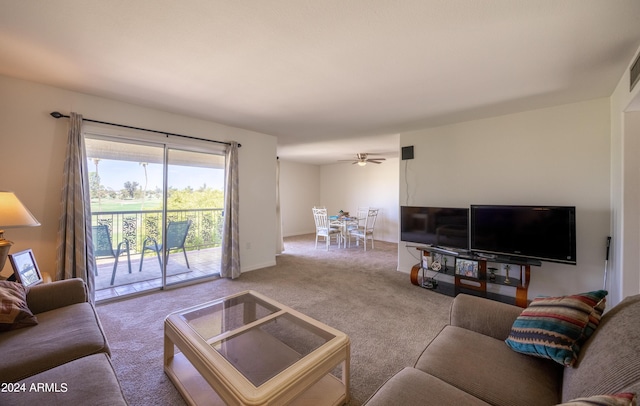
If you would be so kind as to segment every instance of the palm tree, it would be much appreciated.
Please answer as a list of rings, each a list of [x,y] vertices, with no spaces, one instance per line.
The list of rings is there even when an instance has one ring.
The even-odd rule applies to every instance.
[[[142,162],[138,163],[144,168],[145,179],[145,183],[144,185],[142,199],[141,210],[144,210],[144,204],[146,196],[147,187],[148,183],[148,176],[147,169],[148,163],[146,162]]]
[[[93,158],[92,160],[95,166],[95,180],[97,184],[95,189],[97,193],[96,192],[98,199],[98,211],[102,210],[101,209],[101,197],[100,182],[100,178],[98,169],[99,163],[101,159],[99,158]]]

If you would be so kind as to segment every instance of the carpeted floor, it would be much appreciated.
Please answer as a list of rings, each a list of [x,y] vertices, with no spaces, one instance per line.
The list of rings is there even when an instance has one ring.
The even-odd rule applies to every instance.
[[[375,249],[365,252],[360,248],[337,249],[333,244],[329,252],[322,248],[314,249],[314,235],[285,238],[285,253],[277,257],[276,266],[245,273],[235,281],[223,279],[156,293],[98,306],[98,311],[112,350],[112,359],[127,399],[132,406],[161,405],[183,405],[183,400],[163,371],[163,320],[169,313],[247,289],[255,290],[346,333],[351,339],[351,405],[361,405],[385,381],[403,367],[412,365],[426,345],[448,321],[449,311],[452,298],[417,287],[410,283],[408,274],[397,271],[397,244],[376,242]]]

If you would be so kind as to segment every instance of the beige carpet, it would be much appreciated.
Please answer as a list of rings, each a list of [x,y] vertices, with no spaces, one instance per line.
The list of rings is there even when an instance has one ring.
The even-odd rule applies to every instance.
[[[223,279],[97,306],[98,311],[112,350],[112,359],[127,399],[132,406],[161,405],[183,405],[182,398],[162,370],[163,332],[163,320],[167,314],[233,293],[249,289],[255,290],[348,334],[351,340],[351,405],[361,405],[386,380],[403,367],[412,365],[426,345],[448,321],[449,309],[452,298],[417,287],[410,283],[408,274],[397,272],[397,244],[376,242],[375,249],[365,252],[360,248],[337,249],[334,244],[328,253],[324,248],[314,250],[314,235],[285,238],[285,253],[277,257],[277,266],[245,273],[235,281]]]

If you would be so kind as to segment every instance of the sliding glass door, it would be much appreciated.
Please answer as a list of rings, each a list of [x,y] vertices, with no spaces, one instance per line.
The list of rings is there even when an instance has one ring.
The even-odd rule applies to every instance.
[[[165,254],[169,255],[166,268],[167,284],[218,274],[220,270],[224,198],[225,156],[177,149],[167,149],[167,162],[166,225]]]
[[[144,141],[100,136],[86,136],[86,143],[91,193],[92,221],[97,265],[96,296],[99,300],[219,275],[224,191],[225,162],[223,152],[210,152]]]

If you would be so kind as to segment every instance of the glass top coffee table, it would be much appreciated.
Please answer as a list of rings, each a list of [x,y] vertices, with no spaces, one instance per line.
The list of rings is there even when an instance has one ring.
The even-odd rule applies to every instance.
[[[254,291],[246,291],[171,314],[165,319],[164,370],[189,404],[264,405],[268,404],[337,405],[348,403],[349,397],[350,340],[345,334]]]

